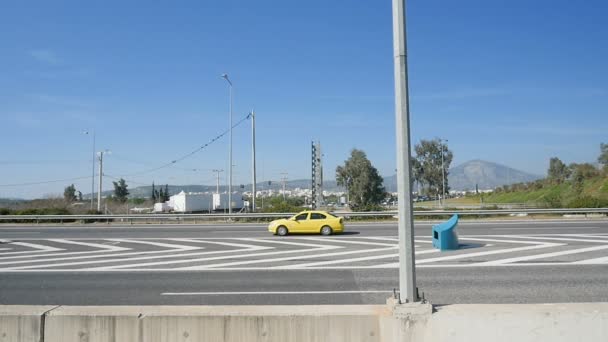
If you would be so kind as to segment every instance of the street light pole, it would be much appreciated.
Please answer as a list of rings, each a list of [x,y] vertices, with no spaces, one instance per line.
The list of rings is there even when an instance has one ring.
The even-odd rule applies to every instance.
[[[396,117],[397,163],[398,205],[399,262],[399,285],[400,293],[399,302],[415,302],[419,301],[418,293],[416,285],[415,266],[414,240],[411,171],[411,148],[409,120],[409,104],[407,58],[406,23],[406,0],[393,0],[393,23],[394,65]]]
[[[232,215],[232,199],[231,201],[232,193],[232,153],[233,131],[232,127],[233,125],[232,118],[233,120],[233,85],[229,78],[227,74],[223,74],[221,77],[227,81],[229,85],[229,93],[230,99],[229,112],[229,132],[230,130],[229,137],[229,176],[228,199],[228,206],[229,210],[228,213]]]
[[[251,111],[252,127],[252,212],[255,212],[256,208],[256,162],[255,131],[255,114],[254,110]]]
[[[94,206],[95,188],[95,170],[96,150],[96,146],[95,131],[93,130],[84,130],[83,134],[92,136],[93,145],[93,149],[92,170],[92,176],[91,181],[92,179],[91,188],[91,197],[90,210],[93,210]]]
[[[102,151],[98,153],[99,165],[99,182],[98,187],[99,185],[97,197],[97,211],[101,213],[101,201],[102,189],[103,169],[103,156],[104,152]]]
[[[91,198],[91,203],[90,208],[92,211],[94,207],[95,181],[95,162],[96,138],[94,130],[92,134],[93,136],[93,153],[92,172],[92,182],[91,187],[92,185]]]

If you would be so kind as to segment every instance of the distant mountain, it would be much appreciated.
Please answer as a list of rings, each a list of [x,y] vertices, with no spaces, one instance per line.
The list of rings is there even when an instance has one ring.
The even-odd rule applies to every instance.
[[[496,187],[504,185],[524,182],[528,182],[543,178],[543,176],[536,175],[528,173],[495,163],[481,160],[472,160],[450,169],[448,179],[449,185],[452,190],[474,190],[477,184],[479,189],[493,189]]]
[[[542,176],[531,174],[502,165],[496,163],[480,160],[471,160],[450,169],[448,177],[448,183],[451,190],[463,191],[468,190],[474,190],[477,184],[480,189],[493,189],[498,186],[523,182],[528,182],[543,178]],[[396,175],[384,177],[384,186],[388,192],[397,192]]]
[[[0,208],[10,208],[20,204],[27,201],[27,200],[15,198],[0,198]]]

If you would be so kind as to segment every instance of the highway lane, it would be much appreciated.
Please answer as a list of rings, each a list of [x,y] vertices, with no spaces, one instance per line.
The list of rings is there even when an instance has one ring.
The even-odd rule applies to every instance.
[[[191,225],[185,224],[160,225],[156,224],[136,225],[123,225],[116,223],[110,225],[51,225],[47,224],[29,225],[20,225],[0,224],[0,238],[7,239],[32,238],[123,238],[127,237],[162,238],[178,236],[183,238],[212,237],[268,237],[267,224],[244,224],[240,223],[228,224],[224,223]],[[550,220],[473,220],[475,221],[460,220],[458,231],[463,234],[540,234],[554,232],[600,232],[608,230],[608,220],[603,219],[574,220],[570,219],[554,219]],[[397,222],[368,222],[364,223],[352,222],[347,222],[347,234],[358,234],[362,236],[384,236],[397,234]],[[428,235],[436,222],[422,221],[415,221],[415,235]]]
[[[0,227],[0,304],[118,305],[125,304],[358,304],[383,303],[397,286],[396,251],[396,225],[392,223],[360,223],[348,225],[350,234],[326,238],[311,236],[274,237],[266,233],[264,225],[237,224],[205,225],[80,227],[42,226]],[[430,224],[418,222],[416,230],[417,260],[419,288],[432,303],[507,303],[608,301],[608,220],[553,220],[545,221],[461,222],[459,227],[463,249],[456,251],[439,253],[430,246]]]
[[[125,273],[99,273],[1,274],[0,279],[0,304],[54,305],[260,305],[277,304],[294,305],[317,304],[383,304],[397,286],[397,270],[380,270],[286,271],[193,272],[175,273],[165,272]],[[424,268],[417,271],[419,289],[433,304],[464,303],[528,303],[573,302],[608,302],[608,270],[607,266],[543,267],[517,268],[471,268],[463,272],[459,269]]]

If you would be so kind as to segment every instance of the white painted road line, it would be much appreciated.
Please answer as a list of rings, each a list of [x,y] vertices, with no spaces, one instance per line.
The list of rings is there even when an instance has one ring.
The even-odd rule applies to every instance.
[[[129,262],[143,260],[160,259],[184,257],[197,256],[203,255],[218,254],[237,253],[263,249],[268,249],[271,247],[257,247],[255,248],[248,248],[206,252],[196,252],[158,255],[155,254],[171,253],[177,251],[185,251],[189,249],[175,249],[156,251],[147,251],[124,253],[108,255],[99,255],[83,257],[68,258],[65,260],[83,259],[124,256],[132,256],[147,255],[142,257],[111,259],[96,260],[83,262],[73,262],[57,264],[45,264],[14,268],[17,269],[30,269],[51,267],[64,266],[70,266],[92,264],[97,264],[117,262]],[[148,263],[151,264],[185,263],[188,259],[184,260],[166,262],[160,262]],[[130,267],[134,265],[132,264],[113,266],[117,268],[126,267]],[[111,269],[114,267],[99,267],[105,269]],[[193,249],[202,249],[202,247],[196,247]],[[44,262],[46,260],[40,260],[40,262]],[[144,265],[142,264],[134,264],[137,265]]]
[[[246,292],[185,292],[181,293],[177,292],[165,292],[160,295],[167,296],[212,296],[235,295],[295,295],[312,294],[316,295],[331,294],[372,294],[389,293],[393,293],[393,291],[387,290],[356,290],[352,291],[262,291],[258,292],[254,291]]]
[[[594,243],[608,243],[608,241],[600,240],[579,239],[575,237],[573,238],[568,238],[560,237],[562,238],[554,237],[546,237],[526,236],[511,236],[511,238],[525,239],[542,240],[563,241],[585,242]]]
[[[503,259],[490,261],[479,263],[473,265],[489,265],[489,266],[502,264],[513,263],[521,261],[525,261],[538,259],[555,257],[564,255],[568,255],[589,252],[606,249],[608,249],[608,245],[601,245],[603,246],[598,246],[569,250],[550,253],[541,254]]]
[[[231,255],[218,257],[202,258],[191,259],[173,260],[161,262],[157,262],[142,264],[133,264],[121,265],[104,268],[86,269],[89,270],[97,270],[101,269],[106,270],[112,270],[122,268],[146,266],[154,266],[172,264],[179,264],[212,261],[217,260],[235,259],[248,258],[256,256],[275,255],[279,255],[292,253],[309,252],[315,252],[323,249],[297,249],[299,250],[278,251],[257,253],[236,255]],[[182,267],[181,270],[198,270],[207,266],[191,266],[189,267]],[[223,251],[224,253],[233,252],[242,252],[247,250],[235,250],[231,251]],[[200,254],[213,254],[208,252]],[[266,248],[273,249],[270,247],[264,247]]]
[[[608,256],[604,257],[597,258],[589,259],[573,262],[573,264],[608,264]]]
[[[22,242],[10,242],[11,245],[17,245],[32,248],[36,250],[32,251],[24,251],[10,252],[0,253],[0,256],[11,255],[23,254],[34,253],[50,252],[59,251],[63,251],[64,249],[47,246],[38,244]]]
[[[308,255],[303,255],[287,257],[277,258],[272,258],[253,260],[234,262],[215,264],[208,265],[190,268],[193,269],[203,269],[219,267],[233,266],[249,264],[266,263],[284,261],[288,261],[301,259],[316,258],[332,256],[355,254],[360,254],[364,253],[377,252],[396,249],[399,247],[395,246],[394,247],[371,249],[328,253]]]
[[[145,238],[97,239],[91,238],[29,239],[12,242],[7,239],[0,240],[9,245],[0,245],[0,272],[99,272],[128,271],[139,272],[195,271],[290,270],[373,269],[397,267],[397,242],[394,236],[366,236],[299,237],[290,236],[286,238],[268,237],[252,238]],[[549,265],[607,265],[608,259],[604,251],[608,250],[608,234],[600,233],[555,234],[542,234],[460,235],[461,248],[428,258],[419,258],[425,254],[436,253],[440,250],[427,248],[432,242],[429,236],[415,238],[416,245],[425,247],[416,251],[418,267],[483,267]],[[561,260],[550,261],[546,259],[575,254],[579,255],[568,258],[568,262]],[[18,249],[20,244],[29,250]],[[559,247],[552,250],[545,249]]]
[[[376,242],[362,241],[359,240],[361,239],[351,239],[341,238],[343,239],[337,238],[330,238],[329,241],[342,243],[349,244],[361,244],[365,245],[382,246],[394,246],[394,243],[392,244]],[[311,237],[307,238],[299,238],[302,239],[316,241],[324,241],[322,242],[328,241],[328,239],[322,238],[316,238]]]
[[[106,239],[109,241],[125,242],[126,243],[145,244],[162,247],[172,249],[177,251],[181,251],[194,250],[203,249],[203,247],[192,246],[188,245],[183,245],[163,243],[150,241],[146,241],[130,239]]]
[[[467,258],[481,256],[498,254],[516,252],[544,248],[562,246],[565,244],[538,244],[540,245],[531,246],[519,247],[481,252],[458,254],[449,256],[439,257],[433,258],[421,259],[416,260],[416,265],[434,262],[441,261],[454,260]],[[392,264],[378,265],[377,268],[390,267],[397,267],[399,263],[390,263]]]
[[[394,258],[399,257],[397,253],[393,254],[378,255],[362,257],[346,259],[342,259],[326,261],[309,263],[271,267],[273,269],[294,269],[314,267],[325,265],[336,264],[346,264],[361,261],[376,260],[381,259]],[[436,249],[431,250],[417,251],[414,253],[417,255],[422,254],[435,253],[440,251]]]
[[[102,244],[86,242],[82,242],[70,240],[62,239],[51,239],[48,241],[51,241],[64,244],[69,244],[80,245],[89,247],[98,248],[103,250],[116,252],[121,251],[131,250],[131,248],[121,247],[109,244]]]
[[[586,227],[528,227],[508,228],[491,228],[491,230],[564,230],[583,229],[605,229],[601,227],[590,227],[584,226]]]

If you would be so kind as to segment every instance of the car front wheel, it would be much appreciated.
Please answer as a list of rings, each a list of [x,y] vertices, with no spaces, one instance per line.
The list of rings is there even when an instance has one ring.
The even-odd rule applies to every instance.
[[[281,226],[277,228],[277,235],[282,236],[286,236],[288,233],[288,231],[286,227],[282,226]]]

